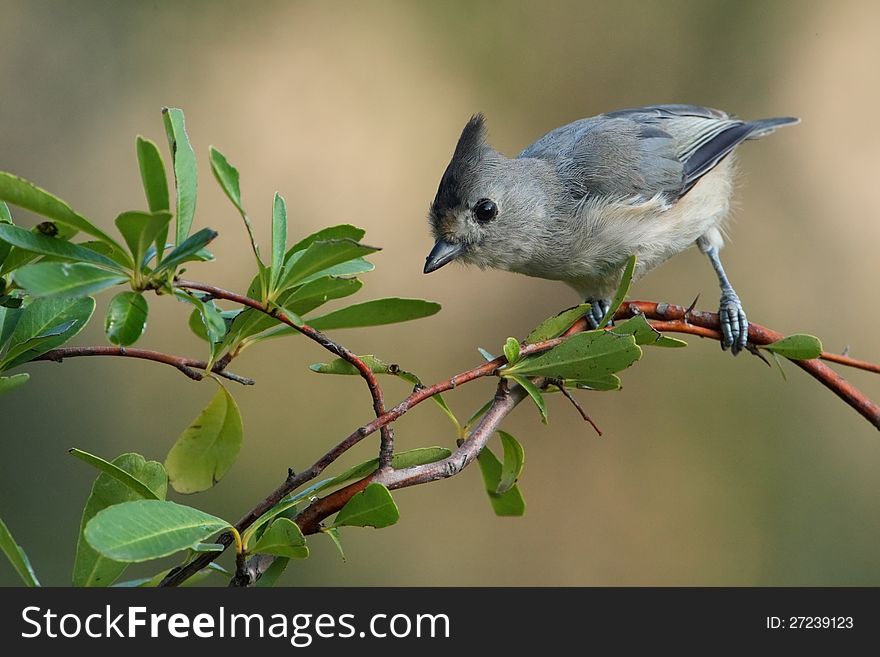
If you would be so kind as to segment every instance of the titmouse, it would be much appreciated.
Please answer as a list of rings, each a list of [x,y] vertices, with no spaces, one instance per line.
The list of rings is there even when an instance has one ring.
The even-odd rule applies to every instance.
[[[486,144],[484,116],[476,114],[464,128],[428,213],[436,243],[425,261],[424,273],[433,272],[453,260],[567,283],[592,305],[587,319],[594,328],[606,312],[628,257],[638,255],[636,277],[695,244],[708,256],[721,286],[722,347],[737,355],[747,344],[748,324],[743,307],[725,273],[719,257],[723,226],[729,211],[734,176],[733,151],[743,140],[761,138],[781,126],[800,122],[791,116],[744,122],[718,110],[690,105],[658,105],[616,111],[576,121],[547,133],[511,160]]]

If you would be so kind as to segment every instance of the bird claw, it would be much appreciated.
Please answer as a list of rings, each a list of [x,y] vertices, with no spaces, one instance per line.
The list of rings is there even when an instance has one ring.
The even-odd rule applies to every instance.
[[[590,304],[590,309],[585,316],[588,324],[591,330],[597,329],[603,318],[608,311],[610,304],[610,300],[600,299],[594,299],[586,301]]]
[[[721,347],[725,351],[729,348],[735,357],[747,344],[749,323],[739,298],[732,290],[723,292],[721,299],[719,313],[722,335]]]

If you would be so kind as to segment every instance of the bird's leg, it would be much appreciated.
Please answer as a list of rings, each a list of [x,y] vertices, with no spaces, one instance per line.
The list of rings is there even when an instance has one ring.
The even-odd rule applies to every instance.
[[[707,255],[717,275],[722,292],[719,311],[719,316],[722,332],[722,338],[721,345],[724,350],[730,348],[733,355],[737,355],[747,344],[749,323],[739,298],[729,281],[721,263],[717,247],[709,244],[701,239],[698,243],[699,248]]]
[[[598,328],[600,322],[607,312],[610,306],[610,300],[606,299],[588,299],[587,301],[590,305],[590,309],[585,317],[590,328],[594,330]]]

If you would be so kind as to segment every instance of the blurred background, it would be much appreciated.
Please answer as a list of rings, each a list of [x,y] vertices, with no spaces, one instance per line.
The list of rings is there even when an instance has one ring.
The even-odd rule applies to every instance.
[[[348,222],[367,228],[366,242],[384,247],[356,300],[388,296],[425,297],[444,304],[439,316],[407,324],[334,334],[357,353],[373,353],[434,381],[479,364],[478,345],[497,352],[507,336],[522,337],[539,321],[579,300],[562,284],[453,266],[423,277],[423,260],[432,244],[425,216],[462,126],[475,111],[486,112],[492,144],[510,156],[558,124],[623,107],[662,102],[704,103],[749,118],[796,114],[804,123],[740,149],[740,182],[725,264],[752,320],[785,333],[816,333],[828,349],[880,361],[877,248],[880,226],[876,196],[880,135],[865,118],[880,101],[880,4],[869,2],[668,1],[664,2],[137,2],[0,0],[0,169],[34,180],[107,229],[120,211],[145,208],[135,157],[135,135],[145,134],[166,149],[160,107],[183,107],[201,171],[196,226],[217,228],[216,262],[191,266],[189,276],[244,292],[252,275],[252,259],[240,219],[209,174],[208,145],[218,146],[240,170],[244,202],[267,245],[273,191],[288,199],[292,240],[327,225]],[[734,360],[714,343],[691,337],[686,350],[653,350],[623,376],[623,391],[579,395],[605,435],[600,439],[557,394],[550,398],[551,424],[543,427],[532,405],[522,404],[503,425],[525,445],[526,465],[520,484],[529,507],[523,519],[494,517],[475,466],[455,478],[395,493],[402,520],[383,531],[343,529],[347,564],[322,535],[311,540],[313,558],[290,566],[283,582],[290,585],[880,585],[880,444],[876,430],[813,379],[787,364],[788,380],[747,353]],[[31,383],[0,399],[0,515],[28,552],[44,584],[69,583],[80,514],[96,472],[66,454],[73,445],[109,458],[133,450],[158,461],[214,393],[213,383],[193,383],[171,368],[140,361],[96,358],[26,365]],[[213,491],[180,500],[234,521],[284,478],[287,466],[299,471],[372,414],[368,394],[359,379],[315,376],[306,365],[329,357],[312,342],[293,338],[256,346],[234,363],[234,371],[257,379],[257,386],[232,388],[244,414],[245,444],[237,464]],[[700,292],[700,307],[715,310],[719,290],[706,259],[692,249],[638,282],[632,296],[687,305]],[[138,346],[202,357],[206,348],[185,328],[189,309],[167,298],[150,298],[150,328]],[[432,404],[424,404],[397,423],[398,449],[455,444],[452,428]],[[464,418],[493,393],[493,380],[466,385],[446,397]],[[74,344],[101,344],[104,295],[92,324]],[[844,374],[877,401],[880,378],[849,370]],[[377,435],[354,450],[333,472],[374,455]],[[406,395],[405,384],[389,380],[385,393],[392,403]],[[16,584],[12,569],[2,565],[0,584]]]

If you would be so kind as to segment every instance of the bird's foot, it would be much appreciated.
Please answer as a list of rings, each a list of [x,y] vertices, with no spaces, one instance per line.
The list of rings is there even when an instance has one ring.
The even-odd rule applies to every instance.
[[[608,311],[610,305],[610,301],[606,299],[592,299],[587,301],[590,305],[590,309],[585,316],[588,324],[591,330],[597,329],[602,319]]]
[[[736,293],[731,289],[722,291],[719,313],[722,333],[721,346],[723,350],[730,349],[734,357],[747,345],[749,324],[743,307]]]

